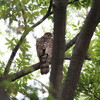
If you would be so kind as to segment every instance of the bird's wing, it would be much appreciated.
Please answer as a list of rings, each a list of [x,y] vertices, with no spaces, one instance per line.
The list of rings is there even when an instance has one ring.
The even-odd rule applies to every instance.
[[[36,46],[38,58],[39,57],[43,55],[43,42],[41,38],[38,38],[36,41]]]

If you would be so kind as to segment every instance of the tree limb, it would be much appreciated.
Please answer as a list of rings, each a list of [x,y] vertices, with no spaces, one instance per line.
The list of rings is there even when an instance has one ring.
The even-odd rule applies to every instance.
[[[37,26],[41,23],[48,17],[52,14],[53,14],[53,11],[51,11],[53,1],[51,0],[50,3],[49,7],[47,12],[42,19],[32,26],[31,25],[31,29],[32,29]]]
[[[8,80],[12,81],[12,82],[26,75],[27,75],[32,72],[40,69],[39,65],[40,67],[40,63],[38,63],[33,65],[32,65],[28,67],[27,66],[27,71],[24,69],[11,75]],[[70,56],[65,56],[65,58],[63,59],[67,60],[71,60],[72,57]],[[91,60],[93,58],[89,57],[84,58],[87,60]]]
[[[0,85],[0,100],[10,100],[10,99],[5,88],[4,87]]]
[[[80,75],[83,63],[88,49],[91,39],[96,28],[96,27],[100,21],[100,0],[93,0],[93,2],[92,7],[89,13],[86,18],[85,22],[82,28],[75,44],[75,46],[72,54],[72,58],[69,66],[68,71],[64,85],[62,93],[62,99],[60,100],[73,100],[74,98],[75,90],[77,89],[77,85]]]
[[[55,91],[54,92],[50,94],[56,99],[54,100],[61,100],[61,95],[62,83],[61,79],[62,81],[62,77],[63,73],[62,75],[63,65],[64,58],[65,46],[65,36],[66,20],[66,11],[67,1],[69,0],[65,1],[67,0],[54,0],[54,36],[53,47],[53,51],[51,65],[51,69],[50,80],[50,84],[51,90]]]
[[[52,5],[52,0],[50,2],[50,4],[47,12],[42,19],[41,19],[35,24],[31,27],[26,26],[26,28],[20,39],[18,43],[13,50],[9,59],[6,66],[4,73],[4,77],[8,75],[9,70],[13,60],[18,50],[24,39],[28,34],[31,30],[43,22],[46,18],[52,14],[50,11],[51,11]]]
[[[76,41],[79,34],[79,32],[76,36],[65,45],[65,51],[66,51],[75,44]]]
[[[38,63],[33,65],[32,65],[28,67],[27,68],[26,70],[24,69],[20,71],[15,73],[8,77],[8,80],[12,82],[24,76],[29,74],[30,73],[39,69],[40,67],[40,63]]]

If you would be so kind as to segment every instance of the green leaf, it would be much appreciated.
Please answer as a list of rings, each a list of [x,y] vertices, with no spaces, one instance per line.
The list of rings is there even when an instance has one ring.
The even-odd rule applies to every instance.
[[[23,57],[21,53],[19,53],[20,60],[21,59],[23,59]]]

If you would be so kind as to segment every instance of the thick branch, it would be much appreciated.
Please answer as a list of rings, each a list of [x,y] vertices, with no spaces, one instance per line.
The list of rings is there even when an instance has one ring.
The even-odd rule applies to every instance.
[[[62,100],[60,99],[61,97],[62,81],[61,82],[62,78],[63,63],[64,59],[65,45],[65,36],[66,20],[66,8],[67,4],[66,0],[54,0],[54,34],[53,49],[53,54],[51,67],[50,82],[51,88],[54,92],[51,94],[55,99],[56,100]]]
[[[32,73],[32,72],[40,69],[39,65],[41,64],[39,63],[32,65],[27,68],[28,70],[27,71],[24,69],[11,75],[9,79],[11,80],[9,81],[15,81],[15,80],[20,78],[24,76],[30,74],[28,73]],[[65,56],[65,58],[63,59],[67,60],[71,60],[72,57],[70,56]],[[87,60],[91,60],[93,58],[89,57],[84,58]]]
[[[32,72],[37,70],[40,69],[39,65],[41,64],[39,63],[32,65],[28,67],[27,66],[27,71],[24,69],[11,75],[9,79],[11,81],[15,81],[15,80],[20,78],[24,76],[30,74],[28,73],[32,73]],[[71,60],[72,57],[71,56],[67,56],[63,59],[67,60]],[[93,58],[89,57],[84,58],[87,60],[91,60]]]
[[[9,80],[10,81],[14,81],[24,76],[29,74],[30,73],[39,69],[40,67],[40,63],[38,63],[33,65],[32,65],[28,67],[26,68],[28,69],[24,69],[19,72],[17,72],[13,74],[10,76],[9,77],[8,81]]]
[[[0,85],[0,100],[10,100],[10,99],[5,88],[4,87]]]
[[[32,28],[26,27],[26,28],[25,32],[23,34],[20,39],[18,43],[13,50],[11,55],[9,59],[4,72],[4,76],[7,76],[11,65],[14,58],[18,50],[24,39],[28,34],[31,30],[43,22],[48,16],[52,14],[50,11],[51,11],[52,4],[52,0],[51,0],[48,11],[47,12],[44,17],[31,27]]]
[[[66,51],[75,44],[76,41],[79,34],[79,32],[76,36],[65,45],[65,51]]]
[[[66,82],[65,80],[64,87],[62,93],[62,99],[60,100],[74,100],[74,96],[76,88],[77,88],[77,84],[80,76],[80,74],[82,67],[87,51],[92,37],[96,27],[100,21],[100,0],[94,0],[92,7],[88,15],[82,28],[75,44],[75,47],[72,54],[72,57],[69,68],[68,67],[68,72],[66,78]]]

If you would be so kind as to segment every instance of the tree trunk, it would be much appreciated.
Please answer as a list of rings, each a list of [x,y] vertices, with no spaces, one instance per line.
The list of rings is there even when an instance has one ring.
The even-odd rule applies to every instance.
[[[52,90],[53,90],[52,95],[56,100],[62,100],[60,99],[61,95],[60,96],[61,92],[62,77],[63,63],[64,58],[65,46],[65,38],[66,22],[66,10],[67,0],[54,0],[54,36],[53,51],[52,63],[51,68],[52,68],[51,71],[50,79],[51,85],[50,83]]]
[[[8,97],[7,92],[1,85],[0,88],[0,100],[10,100],[9,95]]]
[[[68,67],[68,71],[66,79],[62,93],[62,99],[60,100],[74,100],[74,96],[76,88],[77,88],[77,84],[80,76],[80,74],[84,60],[86,54],[90,43],[90,41],[92,37],[96,27],[100,21],[100,0],[94,0],[92,6],[92,7],[88,15],[82,28],[79,35],[77,40],[76,43],[75,47],[72,54],[72,57],[69,68]]]

